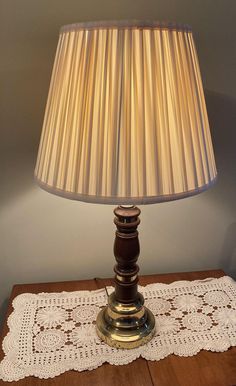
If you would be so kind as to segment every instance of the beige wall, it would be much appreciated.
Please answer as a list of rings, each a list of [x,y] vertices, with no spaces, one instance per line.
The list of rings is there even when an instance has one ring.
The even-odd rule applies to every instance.
[[[143,207],[140,228],[141,250],[140,265],[143,273],[199,270],[222,267],[229,273],[236,275],[236,205],[235,201],[236,185],[236,156],[235,152],[236,92],[235,72],[236,68],[235,27],[236,0],[0,0],[0,36],[1,42],[0,79],[0,174],[0,316],[4,313],[7,298],[13,283],[67,280],[112,275],[113,257],[112,250],[114,229],[112,207],[75,202],[50,195],[36,187],[33,180],[33,173],[52,66],[57,42],[58,32],[61,25],[78,21],[109,19],[151,19],[177,21],[192,24],[199,55],[219,176],[218,184],[207,192],[195,197],[180,201]]]

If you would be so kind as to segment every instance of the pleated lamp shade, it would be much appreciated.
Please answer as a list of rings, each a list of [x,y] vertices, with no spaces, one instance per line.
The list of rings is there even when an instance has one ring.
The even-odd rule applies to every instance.
[[[200,193],[212,185],[216,177],[216,169],[198,60],[191,29],[187,26],[153,22],[122,21],[118,22],[95,22],[75,24],[63,27],[60,33],[49,93],[35,173],[36,180],[44,190],[69,198],[89,202],[109,204],[145,204],[173,200]]]

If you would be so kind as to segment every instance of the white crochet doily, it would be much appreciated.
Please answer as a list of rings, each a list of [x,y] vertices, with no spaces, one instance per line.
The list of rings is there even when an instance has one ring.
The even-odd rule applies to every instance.
[[[16,381],[30,375],[42,378],[54,377],[68,370],[74,370],[81,371],[94,369],[106,362],[115,365],[123,365],[131,362],[140,356],[148,360],[160,360],[173,353],[180,356],[191,356],[196,354],[202,349],[220,352],[225,351],[231,346],[236,345],[236,283],[230,278],[226,276],[218,279],[211,278],[200,281],[183,281],[175,282],[169,285],[157,283],[138,288],[146,300],[145,305],[151,309],[156,318],[156,335],[148,344],[132,350],[124,350],[112,348],[101,342],[95,333],[95,322],[97,313],[107,302],[106,290],[31,294],[27,292],[16,297],[13,302],[14,310],[8,320],[9,332],[3,342],[4,358],[0,364],[0,379],[7,381]]]

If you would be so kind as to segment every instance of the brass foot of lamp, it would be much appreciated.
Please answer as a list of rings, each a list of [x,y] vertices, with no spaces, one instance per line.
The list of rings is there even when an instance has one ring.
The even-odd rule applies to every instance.
[[[216,169],[197,55],[190,26],[176,24],[134,20],[78,23],[62,27],[56,54],[35,171],[36,182],[45,190],[67,198],[92,203],[119,205],[115,210],[116,236],[114,250],[116,260],[114,285],[116,290],[109,297],[107,306],[99,313],[96,326],[99,337],[111,346],[122,348],[134,348],[148,342],[155,333],[155,320],[153,314],[144,305],[144,299],[137,289],[139,268],[136,263],[139,254],[138,227],[140,210],[134,205],[151,204],[184,198],[203,192],[216,181]]]

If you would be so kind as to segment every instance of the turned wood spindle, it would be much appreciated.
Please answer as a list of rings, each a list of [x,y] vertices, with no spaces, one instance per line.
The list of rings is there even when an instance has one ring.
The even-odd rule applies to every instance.
[[[139,216],[141,212],[140,209],[134,206],[130,207],[126,207],[118,206],[114,211],[115,216],[114,222],[117,228],[114,246],[114,253],[117,263],[114,268],[115,273],[115,277],[114,281],[115,285],[115,298],[122,303],[133,303],[137,298],[137,289],[139,268],[136,263],[140,252],[138,233],[137,228],[140,222]]]

